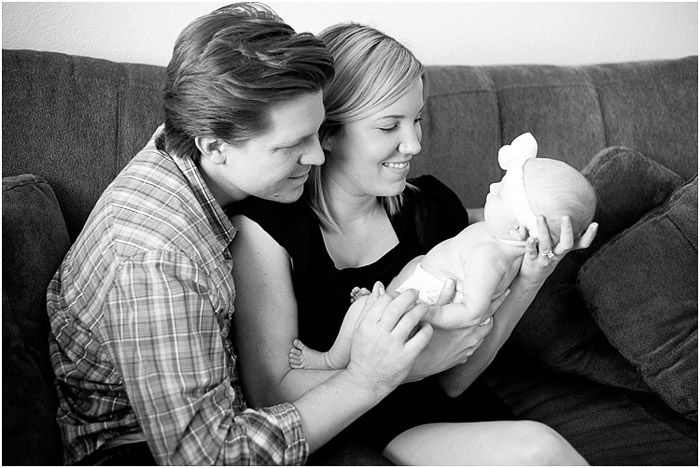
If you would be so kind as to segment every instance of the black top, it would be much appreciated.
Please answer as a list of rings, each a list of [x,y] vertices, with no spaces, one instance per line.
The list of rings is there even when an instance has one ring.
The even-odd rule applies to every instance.
[[[344,316],[350,304],[350,291],[356,286],[371,288],[377,279],[387,286],[409,260],[425,253],[438,243],[457,234],[468,225],[467,213],[456,194],[432,176],[422,176],[408,181],[418,189],[407,188],[404,192],[405,199],[398,214],[389,218],[399,241],[397,245],[374,263],[360,267],[337,269],[325,247],[318,218],[309,207],[305,196],[295,203],[284,204],[249,198],[233,207],[233,211],[245,215],[256,222],[284,248],[292,259],[293,270],[292,275],[298,307],[299,338],[308,346],[321,351],[327,351],[335,340]],[[454,408],[459,400],[449,399],[430,378],[420,382],[402,385],[378,405],[352,425],[345,435],[353,434],[381,450],[394,437],[404,430],[422,423],[471,419],[462,411],[466,403],[461,403],[459,412]],[[468,403],[477,407],[484,404],[483,400]]]

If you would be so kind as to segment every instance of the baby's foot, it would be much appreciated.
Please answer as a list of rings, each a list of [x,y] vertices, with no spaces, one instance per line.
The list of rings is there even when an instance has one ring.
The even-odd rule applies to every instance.
[[[351,298],[351,303],[353,303],[361,297],[372,294],[371,293],[368,289],[367,289],[363,287],[362,288],[358,287],[354,287],[351,292],[350,294]]]
[[[291,368],[298,369],[328,369],[323,353],[312,349],[303,344],[299,339],[295,339],[289,353],[289,363]]]

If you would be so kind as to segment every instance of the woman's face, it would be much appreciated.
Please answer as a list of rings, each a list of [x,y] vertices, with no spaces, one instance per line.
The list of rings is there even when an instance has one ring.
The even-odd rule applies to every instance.
[[[421,149],[422,133],[420,123],[423,104],[423,81],[418,78],[403,96],[391,105],[373,111],[358,120],[344,124],[338,133],[328,138],[323,147],[329,152],[323,175],[353,195],[392,196],[400,194],[404,190],[411,160]]]

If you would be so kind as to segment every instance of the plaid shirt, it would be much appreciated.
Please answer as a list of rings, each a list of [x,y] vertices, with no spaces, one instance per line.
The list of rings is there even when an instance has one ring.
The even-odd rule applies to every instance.
[[[300,415],[291,403],[255,410],[246,407],[238,379],[230,329],[235,294],[229,246],[236,231],[207,188],[196,166],[188,159],[174,158],[155,147],[160,128],[146,147],[125,168],[102,195],[82,231],[48,287],[47,306],[52,331],[49,344],[59,395],[58,421],[62,431],[66,463],[75,463],[114,437],[142,432],[158,464],[305,464],[309,447],[302,433]]]

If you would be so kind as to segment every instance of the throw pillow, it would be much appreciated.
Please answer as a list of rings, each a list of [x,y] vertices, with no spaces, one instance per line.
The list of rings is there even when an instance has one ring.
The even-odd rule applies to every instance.
[[[576,280],[580,266],[612,236],[630,226],[651,209],[661,204],[682,181],[680,176],[655,161],[632,149],[623,147],[611,147],[600,151],[582,171],[594,187],[598,198],[595,219],[600,225],[594,244],[587,249],[571,252],[564,258],[547,280],[514,331],[506,346],[549,369],[560,372],[578,374],[600,383],[641,391],[651,391],[637,370],[618,350],[613,347],[589,314],[576,286]]]
[[[53,383],[54,377],[49,358],[48,339],[49,324],[46,309],[46,287],[70,245],[69,238],[60,208],[51,187],[42,179],[32,174],[3,178],[2,214],[3,352],[2,358],[3,442],[2,455],[3,463],[11,465],[56,465],[62,463],[62,444],[56,420],[57,396]]]
[[[591,314],[610,342],[639,370],[645,381],[670,407],[697,421],[698,374],[697,337],[698,313],[697,176],[693,180],[676,190],[666,203],[646,215],[634,225],[610,241],[583,265],[578,274],[578,286]]]

